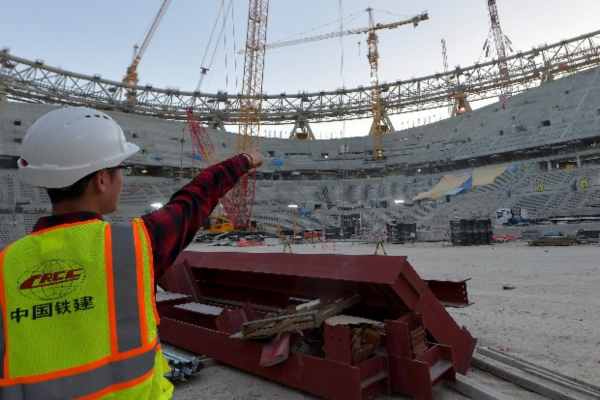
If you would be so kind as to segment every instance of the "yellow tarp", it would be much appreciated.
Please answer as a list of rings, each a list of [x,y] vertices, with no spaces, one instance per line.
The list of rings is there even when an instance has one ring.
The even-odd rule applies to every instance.
[[[432,193],[431,191],[426,191],[428,192],[422,192],[417,195],[411,199],[413,200],[411,201],[416,201],[425,199],[429,197]]]
[[[448,174],[443,176],[437,184],[432,187],[429,191],[420,193],[411,199],[414,201],[428,199],[435,199],[441,197],[445,193],[450,190],[455,189],[459,187],[470,178],[470,175],[463,175],[459,176]]]
[[[478,169],[474,170],[472,174],[473,179],[472,186],[476,186],[492,184],[497,177],[506,171],[508,165],[501,165],[503,166],[490,167]]]

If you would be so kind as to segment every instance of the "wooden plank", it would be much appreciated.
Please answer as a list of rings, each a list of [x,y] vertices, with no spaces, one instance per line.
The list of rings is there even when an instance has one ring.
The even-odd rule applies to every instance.
[[[352,306],[360,301],[360,296],[354,296],[347,300],[341,299],[332,304],[328,299],[315,301],[287,309],[283,312],[270,317],[259,320],[245,322],[241,328],[241,337],[250,338],[262,338],[272,336],[281,332],[308,329],[320,326],[327,319],[342,312],[343,310]],[[320,309],[316,307],[325,307]],[[240,335],[235,336],[240,338]]]

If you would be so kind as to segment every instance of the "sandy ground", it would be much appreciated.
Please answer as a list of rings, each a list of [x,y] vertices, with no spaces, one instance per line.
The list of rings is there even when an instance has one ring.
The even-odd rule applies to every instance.
[[[558,247],[535,247],[518,242],[486,246],[456,247],[440,243],[420,243],[404,245],[384,245],[388,255],[406,255],[410,263],[421,276],[426,278],[471,279],[468,283],[469,300],[475,303],[467,308],[448,310],[458,323],[465,326],[478,341],[478,345],[493,347],[574,378],[600,386],[600,247],[593,245]],[[262,400],[267,399],[313,399],[314,397],[218,363],[212,364],[186,382],[176,382],[174,399],[184,400],[209,399]],[[292,251],[299,254],[312,253],[374,254],[375,244],[340,244],[292,245]],[[194,251],[229,252],[233,251],[282,253],[283,246],[241,248],[209,246],[205,244],[193,244],[187,249]],[[461,395],[435,387],[435,398],[447,400],[464,399]],[[378,399],[405,398],[398,396],[378,396]],[[505,286],[514,287],[506,291]]]

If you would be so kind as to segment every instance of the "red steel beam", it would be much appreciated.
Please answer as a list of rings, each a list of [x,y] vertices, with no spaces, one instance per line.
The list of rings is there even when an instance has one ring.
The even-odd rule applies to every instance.
[[[271,380],[330,399],[345,400],[361,400],[370,398],[381,393],[389,393],[389,380],[387,376],[387,357],[377,356],[357,366],[297,353],[290,352],[289,357],[285,362],[268,367],[259,366],[263,345],[262,343],[241,339],[231,339],[229,334],[205,328],[165,317],[163,316],[159,330],[161,339],[196,353],[204,355]]]
[[[477,342],[464,327],[459,327],[426,282],[420,278],[404,256],[381,256],[319,255],[183,252],[159,284],[167,290],[184,290],[199,303],[205,302],[223,307],[220,316],[202,315],[203,307],[214,311],[214,307],[198,304],[195,309],[170,308],[161,315],[160,335],[163,340],[285,384],[329,398],[365,399],[390,390],[423,398],[431,398],[431,387],[441,380],[454,380],[454,371],[466,374]],[[358,294],[362,297],[360,303],[346,310],[344,314],[386,322],[386,330],[381,342],[390,349],[387,354],[376,353],[375,357],[357,365],[350,365],[348,329],[325,327],[324,344],[325,354],[323,358],[290,352],[287,360],[271,367],[259,367],[263,343],[240,339],[231,339],[230,335],[239,331],[243,322],[264,317],[265,311],[280,310],[288,306],[318,298],[346,299]],[[442,281],[433,281],[438,293],[451,302],[468,304],[465,281],[453,282],[446,287]],[[428,352],[414,357],[405,351],[410,341],[408,333],[417,327],[411,317],[427,331]],[[345,376],[344,384],[335,383],[331,376]],[[334,393],[344,385],[344,394],[339,396]]]
[[[187,262],[202,295],[268,306],[285,307],[291,303],[291,298],[296,297],[312,299],[324,297],[332,299],[349,298],[356,294],[362,295],[363,299],[356,309],[356,315],[373,319],[398,319],[404,312],[414,311],[422,314],[428,331],[438,342],[452,347],[455,354],[455,369],[464,375],[468,369],[476,342],[466,329],[459,327],[428,286],[418,275],[404,256],[345,255],[327,254],[305,254],[217,252],[183,252],[175,263]]]

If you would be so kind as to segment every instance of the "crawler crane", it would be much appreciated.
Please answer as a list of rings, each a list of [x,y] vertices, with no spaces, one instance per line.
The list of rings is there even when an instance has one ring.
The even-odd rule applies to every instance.
[[[250,0],[249,4],[247,37],[246,41],[243,85],[241,94],[239,114],[239,129],[236,154],[259,147],[259,131],[262,107],[262,94],[267,23],[268,17],[268,0]],[[233,189],[220,200],[226,215],[214,214],[213,216],[223,221],[230,222],[227,228],[239,231],[257,230],[257,226],[251,219],[254,201],[256,178],[256,169],[251,169],[248,173],[241,177]],[[207,132],[191,109],[187,109],[188,123],[192,137],[194,149],[200,152],[205,167],[218,162],[218,157]]]

